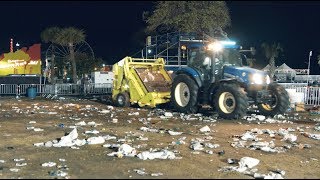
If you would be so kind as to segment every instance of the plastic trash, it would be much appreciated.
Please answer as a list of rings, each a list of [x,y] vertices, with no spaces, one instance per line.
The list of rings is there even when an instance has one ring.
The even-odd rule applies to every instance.
[[[200,150],[200,151],[204,149],[203,145],[199,142],[192,142],[192,144],[190,146],[191,149],[196,150],[194,151]]]
[[[142,169],[134,169],[135,172],[140,175],[144,175],[148,174],[146,173],[144,168],[140,168]]]
[[[254,158],[248,157],[244,157],[242,158],[241,158],[239,162],[239,166],[240,168],[243,167],[252,168],[259,164],[260,160]]]
[[[41,166],[46,167],[51,167],[56,166],[56,163],[54,162],[48,162],[41,164]]]
[[[53,146],[53,142],[51,141],[46,141],[48,142],[44,143],[44,146],[47,147],[52,147]]]
[[[166,117],[173,117],[173,114],[170,112],[165,112],[164,115]]]
[[[44,143],[42,142],[38,143],[34,143],[34,146],[39,147],[44,146]]]
[[[210,128],[206,125],[207,126],[202,127],[200,130],[200,132],[210,132]]]
[[[158,172],[160,173],[151,173],[151,176],[156,177],[158,176],[162,176],[164,174],[162,173]]]
[[[106,141],[105,140],[103,137],[99,136],[97,137],[91,137],[87,139],[87,143],[90,144],[102,144]]]
[[[170,130],[167,132],[171,135],[180,135],[184,132],[175,132],[171,130]]]
[[[61,137],[61,140],[57,143],[52,145],[55,147],[64,147],[69,146],[69,147],[74,145],[75,144],[74,140],[75,142],[75,138],[76,140],[78,136],[77,130],[75,127],[68,135]]]
[[[144,160],[151,159],[149,160],[158,159],[173,159],[175,158],[175,154],[172,152],[167,150],[163,150],[158,152],[154,152],[144,151],[142,152],[137,155],[138,158]]]
[[[296,141],[297,140],[297,136],[292,134],[285,134],[283,139],[281,140],[283,141],[287,141],[292,143]]]
[[[137,153],[135,149],[136,148],[134,148],[127,144],[122,144],[118,149],[118,154],[121,154],[125,156],[129,156],[132,157],[136,155]]]
[[[28,164],[26,163],[16,163],[16,166],[20,167],[21,166],[26,166]]]

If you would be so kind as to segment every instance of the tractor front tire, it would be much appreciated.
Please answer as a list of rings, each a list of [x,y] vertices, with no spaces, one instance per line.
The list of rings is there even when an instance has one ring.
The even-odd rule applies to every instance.
[[[248,98],[244,90],[238,85],[234,83],[222,83],[214,95],[214,105],[213,105],[215,109],[218,113],[221,118],[228,119],[241,119],[247,112],[249,104],[248,102]]]
[[[272,117],[278,114],[282,114],[286,112],[290,105],[289,97],[288,93],[285,89],[285,88],[280,85],[276,83],[271,83],[268,88],[272,94],[272,97],[273,99],[271,103],[262,104],[258,104],[258,108],[260,113],[263,115]]]
[[[199,88],[195,81],[190,77],[188,75],[182,74],[178,74],[174,79],[171,90],[171,103],[173,108],[179,112],[184,113],[196,113],[198,110],[198,101],[197,103],[198,97],[198,92]]]
[[[126,92],[122,92],[124,93],[119,93],[116,98],[115,104],[117,105],[115,106],[122,107],[129,107],[130,105],[130,98],[128,93]]]

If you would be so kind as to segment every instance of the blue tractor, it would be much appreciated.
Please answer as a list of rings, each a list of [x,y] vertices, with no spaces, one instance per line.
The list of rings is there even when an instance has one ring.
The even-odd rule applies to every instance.
[[[239,51],[239,46],[234,42],[220,38],[208,38],[200,40],[192,36],[187,36],[190,38],[185,38],[186,36],[179,35],[177,43],[178,48],[178,66],[169,65],[170,59],[167,51],[167,71],[173,70],[173,80],[171,90],[171,104],[176,111],[184,113],[196,113],[202,105],[210,105],[218,113],[221,118],[228,119],[238,119],[243,117],[247,112],[250,105],[256,105],[262,115],[271,116],[284,113],[289,107],[290,103],[287,91],[280,85],[272,81],[267,73],[263,71],[249,67],[247,64],[245,56]]]

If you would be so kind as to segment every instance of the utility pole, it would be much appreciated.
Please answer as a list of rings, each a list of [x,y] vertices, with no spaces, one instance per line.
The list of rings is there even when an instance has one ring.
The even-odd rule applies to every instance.
[[[310,59],[312,55],[312,51],[309,52],[309,56],[308,69],[307,82],[307,86],[309,85],[308,82],[309,84],[309,80],[310,68]]]

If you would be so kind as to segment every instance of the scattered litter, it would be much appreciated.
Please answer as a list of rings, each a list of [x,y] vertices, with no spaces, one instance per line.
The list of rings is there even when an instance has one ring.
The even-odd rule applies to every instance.
[[[239,162],[239,160],[230,158],[227,159],[228,164],[235,164]]]
[[[103,144],[105,141],[104,137],[99,136],[97,137],[91,137],[87,139],[87,143],[90,144]]]
[[[131,112],[127,114],[130,116],[135,115],[137,115],[135,116],[139,115],[139,112]]]
[[[61,140],[57,143],[53,144],[54,147],[60,147],[73,146],[75,144],[75,140],[76,140],[78,136],[77,130],[75,127],[68,135],[61,137]]]
[[[65,162],[67,160],[65,159],[59,159],[60,162]]]
[[[10,168],[9,170],[13,172],[17,172],[21,169],[15,168]]]
[[[210,132],[210,128],[206,125],[206,126],[203,127],[199,130],[202,132]]]
[[[102,137],[107,141],[108,140],[117,139],[117,137],[115,136],[106,135]]]
[[[104,114],[110,113],[110,110],[102,109],[102,110],[98,112]]]
[[[320,140],[320,134],[315,134],[304,132],[306,133],[302,133],[303,135],[312,139],[319,140]]]
[[[16,163],[16,166],[26,166],[28,164],[26,163]]]
[[[46,167],[51,167],[56,166],[56,163],[54,162],[48,162],[41,164],[41,166]]]
[[[173,117],[173,114],[170,112],[165,112],[164,115],[166,117]]]
[[[91,130],[89,131],[85,131],[86,134],[96,134],[101,133],[99,131],[95,130]]]
[[[148,159],[152,160],[155,159],[175,159],[175,154],[173,152],[166,150],[162,150],[158,152],[143,151],[136,156],[140,159],[146,160]]]
[[[34,143],[34,146],[39,147],[45,146],[44,145],[44,143],[42,142],[38,143]]]
[[[167,132],[171,135],[180,135],[184,132],[175,132],[171,130],[170,130]]]
[[[146,132],[156,132],[156,133],[160,131],[157,129],[153,129],[145,127],[141,127],[140,130]]]
[[[86,121],[82,121],[75,124],[77,126],[83,126],[88,125],[84,122]]]
[[[296,141],[297,140],[297,136],[296,136],[292,134],[285,134],[283,139],[281,140],[284,141],[288,141],[292,143]]]
[[[205,143],[204,142],[204,146],[210,148],[217,148],[221,146],[219,144]]]
[[[157,177],[158,176],[162,176],[164,174],[162,173],[158,172],[160,173],[151,173],[151,176]]]
[[[42,131],[44,131],[44,129],[38,128],[34,128],[33,130],[37,132]]]
[[[23,158],[19,159],[12,159],[16,162],[25,161],[25,159]]]
[[[200,151],[204,149],[203,145],[199,142],[191,142],[190,148],[196,151],[199,150],[200,150]]]
[[[140,168],[142,169],[134,169],[135,172],[140,175],[144,175],[148,174],[146,173],[144,168]]]
[[[240,159],[239,166],[241,168],[243,167],[252,168],[259,164],[260,160],[254,158],[248,157],[244,157]]]
[[[222,156],[223,154],[224,156],[225,152],[226,151],[222,150],[218,152],[218,155]]]
[[[257,179],[284,179],[281,174],[272,172],[268,173],[267,175],[258,173],[254,173],[253,177]]]
[[[69,173],[59,170],[55,171],[49,171],[49,175],[52,176],[62,177],[66,177],[68,174]]]

